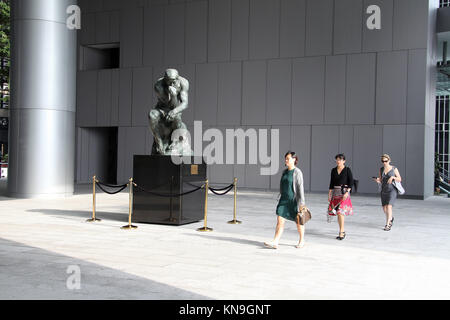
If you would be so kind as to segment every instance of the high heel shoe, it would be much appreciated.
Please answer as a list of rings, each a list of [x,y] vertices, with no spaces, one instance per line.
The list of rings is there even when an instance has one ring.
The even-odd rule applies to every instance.
[[[384,230],[385,231],[390,231],[393,225],[394,217],[392,217],[392,218],[388,225],[385,225]]]
[[[344,240],[346,236],[346,232],[340,232],[338,237],[335,238],[338,240]],[[342,238],[341,235],[341,234],[343,234]]]

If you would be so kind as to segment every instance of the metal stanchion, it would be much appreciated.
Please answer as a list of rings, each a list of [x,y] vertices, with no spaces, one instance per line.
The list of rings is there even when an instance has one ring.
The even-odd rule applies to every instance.
[[[101,221],[101,219],[97,219],[95,216],[96,204],[96,188],[95,188],[97,180],[95,174],[92,179],[93,183],[93,214],[91,219],[86,220],[86,222],[92,222]]]
[[[236,213],[237,215],[236,208],[237,190],[237,178],[234,178],[234,219],[230,221],[227,222],[230,224],[241,224],[242,222],[236,219]]]
[[[207,227],[207,206],[208,196],[209,184],[207,179],[205,182],[205,195],[204,214],[204,227],[196,229],[198,230],[196,231],[205,232],[209,232],[213,231],[213,229]]]
[[[133,182],[133,178],[130,178],[129,181],[129,212],[128,225],[121,227],[121,229],[135,229],[138,227],[131,224],[132,207],[133,193],[133,187],[134,183]]]

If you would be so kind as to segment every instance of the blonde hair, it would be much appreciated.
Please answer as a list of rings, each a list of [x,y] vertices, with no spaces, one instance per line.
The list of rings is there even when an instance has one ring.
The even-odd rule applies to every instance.
[[[381,156],[381,160],[385,159],[384,158],[388,160],[389,161],[391,161],[391,159],[389,155],[388,154],[384,154]]]

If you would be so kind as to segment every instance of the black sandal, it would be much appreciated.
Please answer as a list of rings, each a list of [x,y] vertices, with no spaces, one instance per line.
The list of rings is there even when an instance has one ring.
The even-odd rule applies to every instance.
[[[384,230],[386,231],[390,231],[393,225],[394,217],[392,217],[392,218],[388,225],[385,226]]]
[[[336,237],[337,240],[341,240],[345,239],[346,233],[344,232],[339,232],[339,235],[338,237]],[[343,237],[340,236],[342,234],[343,234]]]

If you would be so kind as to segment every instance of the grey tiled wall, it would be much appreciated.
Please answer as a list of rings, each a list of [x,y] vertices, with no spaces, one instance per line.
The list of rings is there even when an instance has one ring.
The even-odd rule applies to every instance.
[[[434,8],[439,7],[436,0],[195,0],[189,1],[121,0],[79,0],[83,16],[79,39],[80,45],[120,41],[120,69],[78,71],[77,127],[119,126],[118,182],[127,180],[132,174],[132,153],[150,153],[152,138],[147,126],[147,114],[154,104],[153,84],[166,67],[176,67],[190,82],[189,108],[182,117],[191,129],[195,120],[203,120],[203,127],[230,128],[280,128],[280,165],[285,151],[291,148],[300,154],[300,167],[304,173],[306,190],[323,191],[328,188],[330,170],[336,153],[345,152],[363,193],[375,193],[377,188],[369,178],[378,173],[380,153],[390,153],[403,176],[409,195],[424,196],[433,190],[424,189],[431,171],[423,167],[430,162],[425,153],[433,143],[433,133],[426,134],[432,126],[432,77]],[[258,165],[212,166],[209,173],[212,183],[228,183],[236,174],[242,187],[278,189],[280,173],[271,177],[258,176]],[[382,29],[369,31],[366,27],[366,8],[372,4],[380,5],[382,12]],[[79,160],[89,151],[82,140],[78,142]],[[79,161],[79,172],[86,172],[86,161]],[[76,175],[82,182],[87,175]]]

